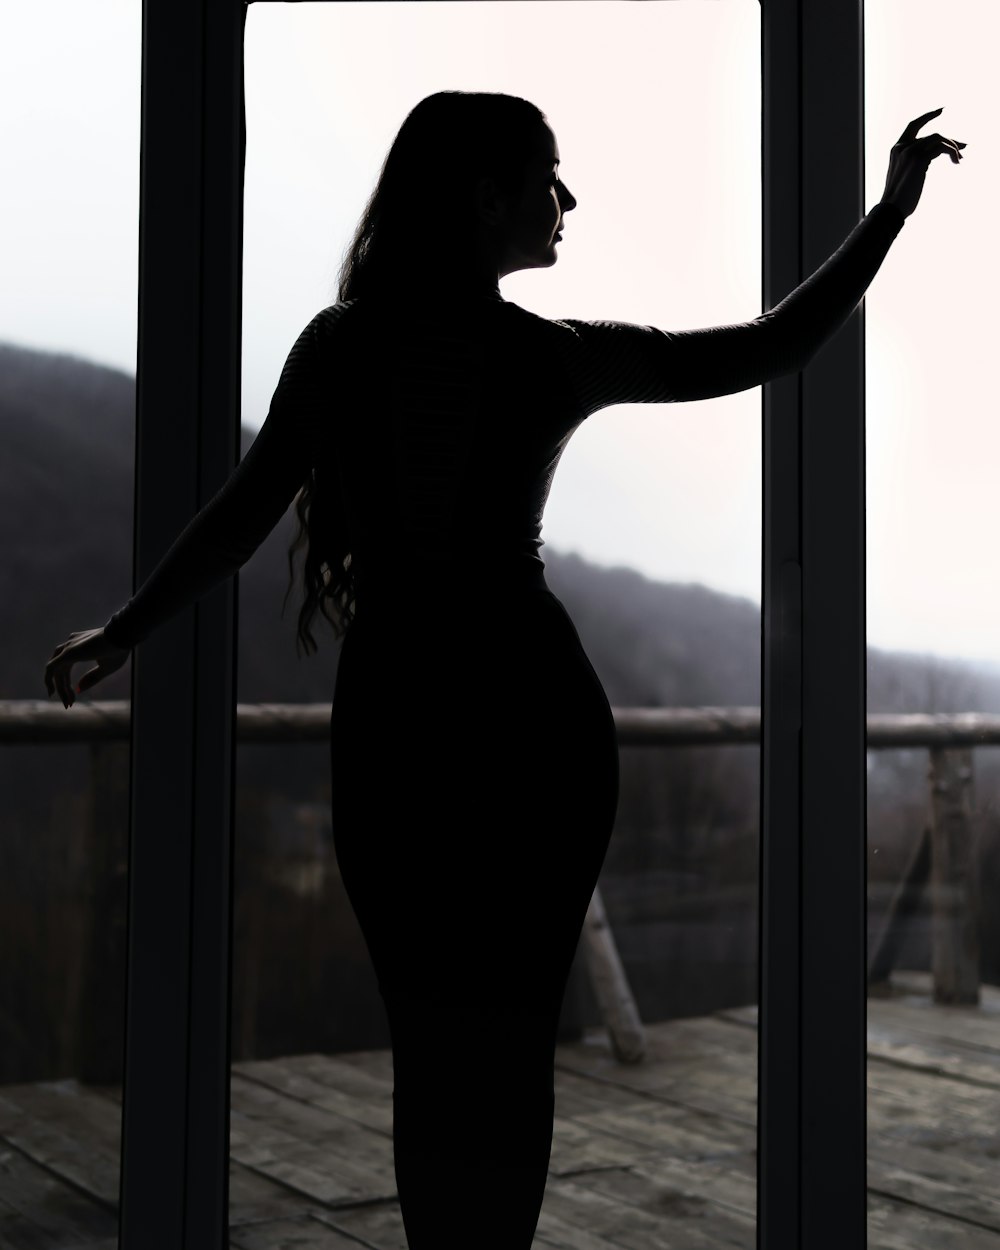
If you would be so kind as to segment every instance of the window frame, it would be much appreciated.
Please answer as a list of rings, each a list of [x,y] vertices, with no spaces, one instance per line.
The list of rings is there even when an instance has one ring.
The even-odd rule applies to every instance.
[[[866,782],[865,753],[864,304],[802,373],[763,386],[762,689],[758,1074],[757,1245],[772,1250],[860,1250],[866,1243]],[[132,663],[128,938],[119,1243],[126,1250],[170,1250],[228,1244],[230,1030],[238,576],[223,583],[136,648]],[[133,585],[139,587],[186,523],[218,491],[240,460],[244,128],[243,39],[249,0],[143,0],[137,384]],[[831,255],[864,213],[863,0],[761,0],[763,307],[771,307]]]

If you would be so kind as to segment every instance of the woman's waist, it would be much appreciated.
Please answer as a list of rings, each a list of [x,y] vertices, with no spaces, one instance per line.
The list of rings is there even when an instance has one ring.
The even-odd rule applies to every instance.
[[[516,551],[494,555],[454,553],[437,553],[423,557],[393,557],[358,565],[354,575],[356,616],[403,610],[423,615],[445,606],[455,609],[465,603],[479,607],[507,603],[512,595],[551,593],[544,577],[544,563],[535,552]]]
[[[390,684],[399,669],[409,673],[449,671],[465,681],[485,671],[496,677],[515,673],[530,682],[551,683],[564,667],[587,669],[591,668],[576,628],[561,600],[537,577],[519,582],[492,582],[487,589],[451,582],[439,592],[427,585],[406,600],[389,595],[356,600],[355,616],[345,639],[344,651],[355,654],[354,663],[379,671]]]

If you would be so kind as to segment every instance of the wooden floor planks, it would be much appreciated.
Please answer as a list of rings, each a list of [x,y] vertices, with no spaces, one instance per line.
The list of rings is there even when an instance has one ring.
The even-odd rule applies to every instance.
[[[648,1026],[648,1060],[634,1067],[617,1064],[600,1029],[557,1049],[556,1114],[549,1178],[534,1245],[562,1250],[750,1250],[755,1245],[756,1173],[757,1008],[752,1006]],[[1000,1250],[1000,990],[984,986],[980,1007],[944,1007],[932,1003],[927,974],[895,973],[893,996],[869,1000],[868,1083],[868,1250]],[[392,1053],[381,1051],[331,1056],[312,1054],[234,1064],[231,1090],[230,1246],[238,1250],[407,1250],[392,1166]],[[0,1247],[4,1250],[116,1250],[121,1091],[63,1080],[0,1087]]]

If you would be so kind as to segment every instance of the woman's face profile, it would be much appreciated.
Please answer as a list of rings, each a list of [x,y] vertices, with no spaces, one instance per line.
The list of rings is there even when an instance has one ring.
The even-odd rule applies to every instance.
[[[498,277],[521,269],[552,266],[557,260],[557,235],[560,231],[565,213],[575,207],[577,201],[559,176],[558,167],[560,158],[555,135],[543,122],[538,129],[526,163],[524,183],[520,195],[512,201],[503,201],[501,213],[497,221],[499,240],[497,259]]]

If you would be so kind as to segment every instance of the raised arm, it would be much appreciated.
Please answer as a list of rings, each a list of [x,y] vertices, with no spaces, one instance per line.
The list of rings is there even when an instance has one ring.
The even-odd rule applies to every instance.
[[[617,321],[585,321],[569,319],[557,323],[572,333],[563,335],[566,361],[575,390],[586,415],[618,403],[691,401],[731,394],[801,370],[857,307],[906,218],[894,204],[882,200],[857,224],[838,249],[813,273],[771,310],[748,322],[682,331],[664,331],[651,326]]]
[[[329,408],[330,396],[323,384],[318,338],[320,329],[341,305],[317,315],[303,330],[286,359],[266,419],[251,447],[220,490],[186,525],[138,591],[104,625],[104,636],[114,645],[128,649],[148,636],[156,627],[199,598],[225,578],[235,573],[252,555],[282,517],[310,472],[319,426]]]

